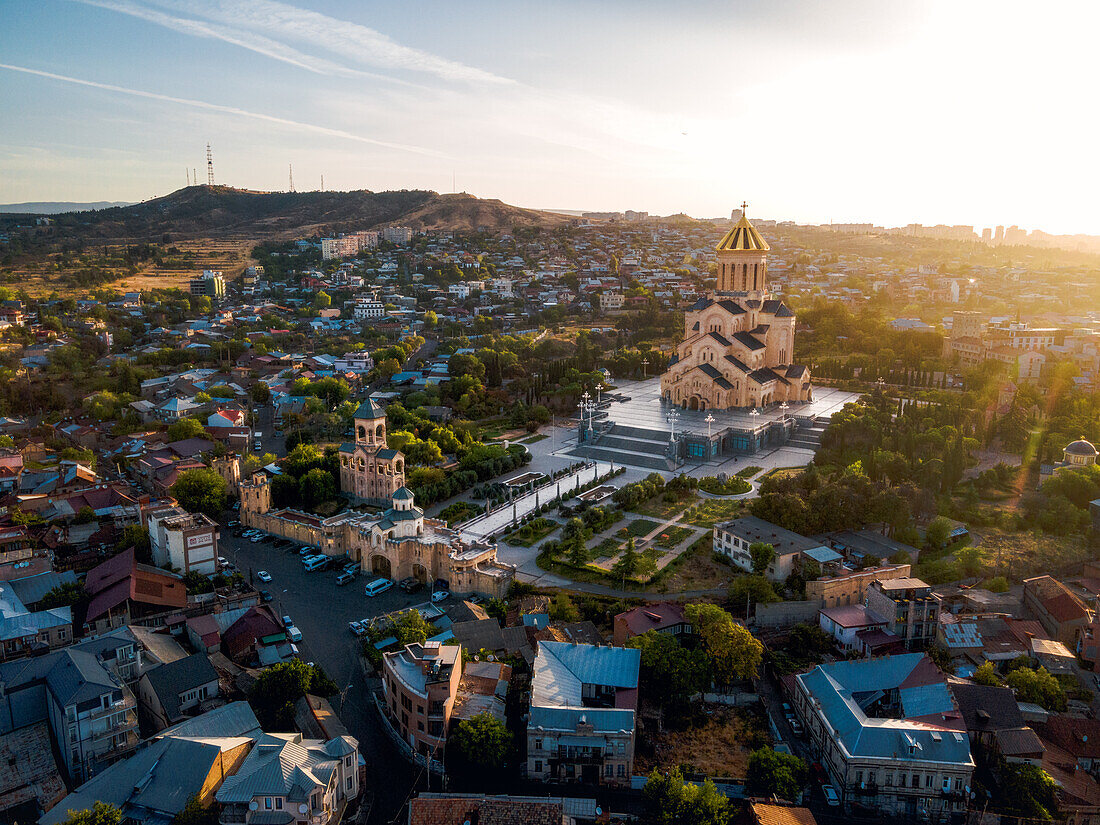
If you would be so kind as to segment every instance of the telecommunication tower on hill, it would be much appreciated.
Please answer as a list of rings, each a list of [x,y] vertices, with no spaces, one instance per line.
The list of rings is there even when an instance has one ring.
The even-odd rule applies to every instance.
[[[208,186],[214,186],[214,169],[213,165],[211,145],[207,142],[206,151],[207,160]]]
[[[293,179],[293,173],[292,164],[288,164],[289,172],[289,192],[293,193],[295,190]]]

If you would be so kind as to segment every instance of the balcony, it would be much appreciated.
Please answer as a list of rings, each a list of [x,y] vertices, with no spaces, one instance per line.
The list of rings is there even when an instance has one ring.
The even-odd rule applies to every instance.
[[[100,730],[92,730],[91,737],[94,742],[114,736],[137,727],[138,723],[137,713],[131,709],[121,714],[116,722]]]
[[[606,757],[603,753],[593,753],[569,755],[564,752],[560,751],[555,755],[551,755],[550,761],[552,768],[558,764],[591,765],[603,765]]]
[[[105,708],[99,708],[90,712],[87,718],[94,720],[124,711],[134,710],[136,707],[136,701],[131,694],[114,703]]]

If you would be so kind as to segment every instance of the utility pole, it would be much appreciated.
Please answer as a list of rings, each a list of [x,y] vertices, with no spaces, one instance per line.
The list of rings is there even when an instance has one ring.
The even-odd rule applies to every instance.
[[[295,189],[293,179],[293,175],[292,164],[288,164],[289,172],[289,192],[294,193]]]
[[[207,183],[210,187],[215,185],[214,170],[212,156],[212,151],[210,143],[207,143],[206,149],[207,163]]]

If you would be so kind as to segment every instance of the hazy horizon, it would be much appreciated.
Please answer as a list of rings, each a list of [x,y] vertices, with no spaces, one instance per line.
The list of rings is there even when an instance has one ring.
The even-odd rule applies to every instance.
[[[599,3],[470,2],[459,7],[439,0],[379,6],[343,0],[43,0],[10,6],[0,38],[0,202],[141,201],[180,189],[190,168],[205,182],[205,145],[213,144],[216,182],[243,188],[284,191],[291,163],[297,189],[359,189],[456,189],[532,208],[725,216],[744,199],[751,215],[808,224],[838,223],[1012,225],[1059,234],[1100,234],[1100,207],[1090,195],[1100,182],[1100,170],[1088,162],[1097,116],[1081,93],[1095,76],[1090,41],[1100,9],[1087,3],[1062,4],[1040,15],[1024,3],[922,3],[698,2],[670,6],[647,0]]]

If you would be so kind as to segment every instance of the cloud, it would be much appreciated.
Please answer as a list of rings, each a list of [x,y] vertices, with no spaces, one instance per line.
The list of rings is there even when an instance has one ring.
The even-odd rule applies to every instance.
[[[365,26],[273,0],[151,0],[144,3],[131,0],[76,0],[81,2],[126,14],[179,31],[199,36],[216,38],[315,72],[326,74],[373,74],[349,67],[354,65],[392,71],[410,71],[431,75],[444,80],[496,85],[515,84],[513,80],[396,42],[384,34]],[[286,42],[299,42],[308,47],[344,59],[344,65],[291,48]],[[191,16],[186,18],[165,14],[163,10]]]
[[[0,62],[0,68],[87,87],[105,90],[142,98],[190,106],[197,108],[276,124],[303,131],[362,143],[398,151],[436,157],[447,157],[442,153],[419,146],[382,141],[346,131],[255,112],[233,107],[193,99],[183,98],[81,79],[55,73]]]

